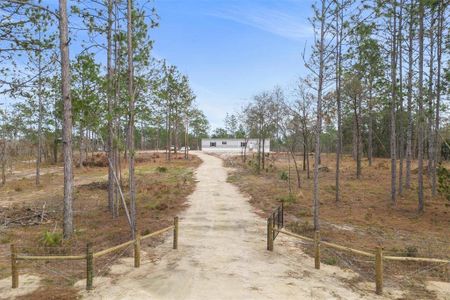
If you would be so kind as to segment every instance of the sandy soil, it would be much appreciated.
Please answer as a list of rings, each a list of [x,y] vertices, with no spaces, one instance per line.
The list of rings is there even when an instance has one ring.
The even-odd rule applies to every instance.
[[[5,278],[0,281],[0,299],[14,299],[17,297],[23,296],[33,292],[40,287],[41,278],[37,276],[25,274],[20,274],[19,278],[19,282],[20,288],[14,289],[11,288],[11,277]]]
[[[196,191],[188,198],[190,206],[180,219],[179,250],[171,250],[171,237],[164,244],[153,251],[151,256],[158,259],[145,259],[139,269],[132,268],[129,260],[115,266],[110,278],[99,278],[94,282],[95,288],[92,292],[82,294],[86,299],[386,299],[374,295],[372,284],[363,285],[357,290],[350,288],[344,281],[356,276],[353,272],[333,266],[322,265],[321,270],[314,270],[313,259],[303,253],[297,241],[285,236],[278,235],[274,252],[266,251],[266,222],[253,211],[246,197],[241,194],[236,187],[227,182],[227,171],[222,165],[222,159],[201,153],[195,153],[204,161],[195,174],[198,180]],[[385,288],[385,298],[394,298],[402,296]]]
[[[7,180],[15,180],[23,178],[32,178],[36,176],[36,169],[32,168],[33,169],[28,169],[16,170],[11,173],[7,178]],[[42,175],[56,173],[62,173],[63,171],[63,167],[50,166],[52,167],[42,168],[41,167],[40,174]]]

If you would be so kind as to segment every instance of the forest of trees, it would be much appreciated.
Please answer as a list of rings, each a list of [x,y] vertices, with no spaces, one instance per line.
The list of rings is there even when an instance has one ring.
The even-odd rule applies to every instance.
[[[310,21],[314,29],[314,44],[303,52],[303,61],[308,73],[298,80],[295,87],[284,91],[279,87],[259,93],[240,112],[226,117],[224,129],[219,128],[213,133],[218,137],[240,136],[257,138],[261,140],[270,138],[275,151],[287,151],[292,158],[298,174],[298,165],[294,153],[303,152],[303,167],[309,179],[309,153],[314,151],[313,174],[314,182],[313,205],[315,229],[319,229],[319,182],[320,152],[336,153],[336,166],[335,201],[340,202],[340,179],[341,155],[350,153],[355,161],[355,177],[360,178],[363,172],[361,160],[366,156],[370,167],[374,162],[374,157],[390,157],[391,183],[390,197],[392,206],[396,206],[398,197],[406,189],[417,189],[417,209],[420,214],[424,209],[424,184],[431,186],[431,197],[437,196],[438,188],[437,172],[443,159],[448,159],[450,126],[448,115],[448,101],[450,74],[449,45],[448,2],[443,0],[398,0],[388,1],[320,0],[313,6],[314,14]],[[412,183],[413,162],[417,160],[417,183]],[[258,170],[264,167],[264,155],[258,154]],[[447,176],[440,181],[450,181]],[[298,175],[296,184],[301,185]]]
[[[0,1],[0,93],[2,100],[0,106],[0,160],[3,186],[6,182],[7,174],[18,161],[34,158],[36,163],[36,185],[40,184],[41,163],[55,164],[64,159],[64,237],[69,238],[73,232],[73,211],[72,206],[74,190],[73,167],[82,167],[90,152],[106,151],[108,160],[108,204],[112,217],[117,216],[117,210],[120,205],[124,206],[133,236],[136,228],[134,158],[136,149],[166,149],[167,160],[171,160],[171,146],[176,150],[183,146],[198,147],[200,138],[207,135],[209,127],[208,121],[195,102],[196,97],[191,88],[188,77],[180,72],[177,67],[152,57],[151,52],[154,42],[151,38],[151,30],[158,26],[158,16],[151,1],[126,1],[108,0],[72,1],[69,8],[66,0],[60,0],[58,4],[45,5],[40,1]],[[126,161],[129,169],[129,196],[124,197],[121,186],[121,161]]]

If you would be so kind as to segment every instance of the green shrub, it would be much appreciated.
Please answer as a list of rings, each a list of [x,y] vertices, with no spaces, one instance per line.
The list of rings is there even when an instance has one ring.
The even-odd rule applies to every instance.
[[[260,166],[256,163],[252,163],[250,166],[253,173],[258,174],[260,173]]]
[[[160,173],[166,173],[168,171],[167,167],[159,166],[155,169]]]
[[[58,232],[55,232],[45,231],[41,239],[41,242],[44,246],[53,247],[61,245],[62,241],[62,234]]]
[[[6,232],[1,232],[0,237],[0,244],[7,244],[11,242],[12,238],[11,234],[7,234]]]
[[[437,169],[438,183],[438,190],[449,202],[450,200],[450,171],[444,167],[440,163]]]
[[[284,171],[280,173],[280,179],[284,181],[286,181],[290,178],[289,177],[286,171]]]
[[[337,261],[335,257],[328,257],[324,259],[324,263],[328,265],[336,265]]]
[[[278,200],[284,203],[293,203],[297,202],[297,200],[295,196],[291,193],[290,193],[287,195],[278,197],[277,200]]]
[[[418,251],[417,247],[415,246],[406,246],[405,249],[405,256],[408,257],[417,257]]]

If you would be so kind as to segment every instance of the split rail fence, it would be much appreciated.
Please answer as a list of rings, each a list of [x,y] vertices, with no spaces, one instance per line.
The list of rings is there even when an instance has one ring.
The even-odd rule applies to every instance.
[[[284,229],[284,217],[278,215],[284,211],[283,206],[280,206],[273,212],[267,220],[267,250],[273,251],[274,247],[274,241],[278,234],[280,233],[299,239],[314,243],[314,260],[316,269],[320,269],[320,253],[321,245],[343,251],[349,252],[358,255],[360,255],[374,259],[375,278],[376,294],[381,295],[383,292],[383,261],[395,261],[424,262],[442,264],[446,267],[450,264],[450,260],[446,259],[411,257],[391,256],[383,255],[383,248],[380,246],[376,247],[374,253],[359,250],[329,242],[321,241],[319,230],[314,232],[314,238],[308,237],[293,233]],[[283,219],[282,228],[279,227],[280,224],[278,220]]]
[[[86,290],[93,290],[94,268],[94,260],[98,258],[125,248],[134,244],[134,267],[140,267],[141,255],[141,241],[145,240],[145,239],[159,235],[173,229],[173,249],[178,249],[178,217],[174,217],[174,224],[154,232],[142,236],[138,233],[134,239],[126,242],[94,253],[92,243],[87,243],[86,248],[86,253],[82,255],[70,255],[64,256],[60,255],[56,256],[42,256],[22,255],[18,253],[15,245],[11,243],[11,264],[12,284],[12,288],[19,288],[19,268],[18,261],[61,261],[86,260]]]

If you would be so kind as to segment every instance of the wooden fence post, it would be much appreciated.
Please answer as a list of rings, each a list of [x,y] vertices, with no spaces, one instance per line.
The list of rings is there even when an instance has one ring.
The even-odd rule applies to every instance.
[[[134,267],[136,268],[140,267],[140,257],[141,241],[141,237],[140,233],[137,233],[136,236],[134,243]]]
[[[376,294],[381,295],[382,295],[383,289],[383,256],[382,247],[378,247],[376,248],[375,261],[375,267],[376,287]]]
[[[86,265],[87,271],[86,286],[86,290],[92,290],[93,286],[94,268],[93,264],[94,260],[92,247],[92,243],[90,242],[88,242],[86,248]]]
[[[17,253],[16,248],[14,244],[12,244],[10,245],[11,253],[11,266],[12,284],[12,288],[18,288],[19,282],[17,260]]]
[[[273,245],[274,247],[273,238],[273,221],[272,217],[269,217],[267,221],[267,250],[272,251],[273,251]]]
[[[177,215],[174,219],[174,223],[173,240],[173,249],[178,249],[178,219]]]
[[[320,231],[315,231],[314,234],[314,244],[315,262],[315,267],[316,269],[320,269]]]
[[[447,281],[448,281],[450,277],[449,278],[449,273],[448,266],[449,268],[449,263],[446,263],[443,268],[445,269],[443,270],[444,276],[444,280]]]

